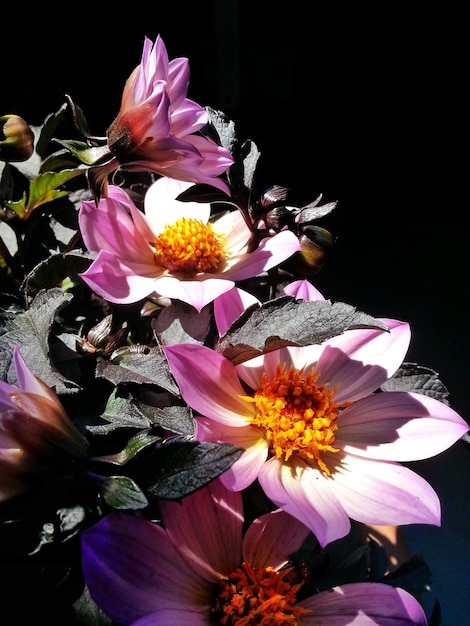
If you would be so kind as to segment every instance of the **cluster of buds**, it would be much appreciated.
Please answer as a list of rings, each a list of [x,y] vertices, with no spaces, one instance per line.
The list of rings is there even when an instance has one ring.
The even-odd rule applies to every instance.
[[[312,223],[330,213],[335,209],[337,202],[331,202],[320,205],[321,195],[306,205],[299,207],[287,205],[287,199],[288,189],[282,186],[274,185],[263,192],[259,199],[250,208],[250,216],[255,230],[262,226],[272,234],[286,228],[294,232],[298,236],[301,246],[301,250],[295,253],[283,266],[286,270],[291,270],[306,276],[316,274],[323,266],[335,240],[328,230]]]

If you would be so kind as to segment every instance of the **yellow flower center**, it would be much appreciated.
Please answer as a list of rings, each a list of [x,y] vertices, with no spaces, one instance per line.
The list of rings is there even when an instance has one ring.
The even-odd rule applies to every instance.
[[[245,562],[229,576],[219,581],[211,610],[211,621],[215,624],[222,626],[236,625],[241,626],[285,626],[297,624],[299,616],[309,612],[308,610],[295,605],[296,595],[302,584],[292,585],[283,579],[291,572],[290,568],[277,572],[272,567],[262,568],[255,568]]]
[[[225,261],[224,245],[225,241],[224,236],[214,233],[211,224],[190,218],[181,218],[171,225],[167,225],[163,231],[156,239],[154,257],[156,264],[163,266],[171,272],[181,272],[192,274],[202,272],[217,272]]]
[[[336,419],[340,410],[344,405],[339,406],[332,399],[336,389],[328,390],[327,384],[316,385],[320,372],[300,370],[278,366],[273,380],[269,381],[264,372],[261,389],[256,390],[253,397],[243,396],[246,400],[255,404],[256,408],[255,416],[250,419],[253,424],[262,428],[276,458],[287,461],[294,453],[310,464],[314,460],[322,471],[330,476],[330,471],[320,456],[323,451],[337,452],[338,448],[333,447],[335,440],[335,432],[338,427]]]

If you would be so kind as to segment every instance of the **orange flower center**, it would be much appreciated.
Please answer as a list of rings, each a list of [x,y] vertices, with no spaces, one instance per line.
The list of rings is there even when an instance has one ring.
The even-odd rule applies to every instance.
[[[263,568],[255,568],[245,562],[229,576],[219,581],[211,610],[211,621],[215,624],[222,626],[236,625],[241,626],[285,626],[297,624],[299,616],[308,613],[307,609],[295,605],[296,596],[301,584],[293,585],[283,580],[291,570],[289,568],[278,572],[271,567]]]
[[[224,248],[225,238],[221,235],[213,233],[212,224],[189,218],[181,218],[171,225],[166,226],[162,233],[156,238],[154,258],[156,264],[164,266],[171,272],[179,271],[189,274],[193,274],[201,272],[217,272],[225,261],[225,255]]]
[[[278,366],[273,380],[269,381],[264,372],[261,389],[256,390],[253,397],[243,396],[246,400],[255,404],[256,412],[250,421],[264,430],[265,436],[276,458],[287,461],[293,455],[298,455],[310,464],[314,460],[322,471],[330,475],[329,469],[321,458],[321,452],[337,452],[338,448],[333,447],[335,440],[335,432],[338,427],[336,420],[340,410],[344,405],[338,405],[332,400],[336,389],[328,390],[327,384],[316,385],[320,372],[300,370]]]

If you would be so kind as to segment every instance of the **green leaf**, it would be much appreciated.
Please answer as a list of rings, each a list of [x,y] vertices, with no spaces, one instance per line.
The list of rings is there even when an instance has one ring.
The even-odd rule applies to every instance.
[[[96,376],[101,377],[111,382],[115,385],[122,384],[150,384],[157,385],[175,395],[179,396],[179,389],[170,373],[167,361],[159,349],[149,348],[145,353],[131,353],[121,355],[118,362],[110,361],[105,361],[100,358],[97,363]]]
[[[21,200],[14,202],[12,201],[4,203],[22,219],[28,219],[33,210],[39,206],[67,195],[68,191],[57,190],[57,188],[72,179],[84,173],[82,169],[64,170],[60,172],[46,172],[35,177],[30,182],[29,191],[28,195],[24,194]]]
[[[114,509],[127,510],[138,510],[148,507],[148,502],[143,492],[131,478],[124,476],[113,476],[109,477],[100,477],[99,481],[101,494],[104,500],[108,506]]]
[[[102,423],[85,427],[92,433],[98,435],[104,435],[114,431],[118,428],[127,428],[146,429],[150,427],[151,423],[136,405],[131,396],[115,388],[109,397],[104,411],[101,415]]]
[[[392,378],[386,381],[381,388],[384,391],[407,391],[421,393],[436,399],[448,405],[450,404],[448,399],[450,394],[444,384],[440,381],[438,373],[431,369],[426,367],[420,366],[415,363],[403,363]]]
[[[96,458],[101,462],[104,462],[119,466],[125,465],[143,450],[149,446],[161,441],[161,437],[151,434],[147,431],[139,431],[137,434],[130,438],[124,449],[117,453],[109,455],[102,455]]]
[[[56,142],[63,146],[78,159],[82,163],[89,166],[101,163],[112,158],[107,145],[97,146],[92,147],[86,142],[74,140],[61,140],[57,139]]]
[[[220,338],[214,349],[236,364],[284,346],[302,346],[318,344],[351,328],[375,328],[387,331],[387,327],[380,321],[364,313],[356,311],[355,307],[341,302],[332,304],[328,301],[301,301],[289,296],[284,296],[260,305],[252,305],[234,322],[225,335]]]
[[[75,277],[88,269],[93,259],[93,255],[89,253],[83,253],[79,251],[74,251],[67,253],[61,253],[53,254],[44,261],[38,264],[25,278],[22,285],[22,290],[27,301],[41,290],[54,288],[61,284],[68,277]]]
[[[225,471],[240,457],[244,450],[234,445],[209,442],[197,443],[198,442],[177,440],[162,446],[155,450],[146,467],[146,474],[152,473],[147,486],[142,486],[149,499],[158,498],[173,500],[181,498],[202,487]]]
[[[49,345],[49,335],[57,313],[72,299],[72,295],[66,294],[59,288],[44,290],[38,293],[27,311],[6,317],[0,320],[0,379],[12,384],[18,385],[18,381],[12,361],[13,348],[17,345],[30,370],[58,394],[68,394],[77,392],[80,388],[76,383],[65,378],[51,365]]]

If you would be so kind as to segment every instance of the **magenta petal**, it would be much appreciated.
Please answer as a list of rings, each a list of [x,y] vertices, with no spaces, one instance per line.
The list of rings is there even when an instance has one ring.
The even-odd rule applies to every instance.
[[[332,479],[330,484],[331,490],[341,503],[349,517],[365,524],[380,525],[429,524],[440,527],[441,519],[441,511],[439,498],[429,483],[413,471],[397,463],[374,461],[348,455],[343,457],[333,453],[323,457],[331,471]]]
[[[88,269],[81,276],[91,289],[108,301],[123,304],[135,303],[146,297],[155,291],[155,276],[157,268],[137,264],[127,265],[119,259],[103,249]],[[149,274],[153,270],[153,275]]]
[[[259,481],[264,491],[274,504],[304,523],[314,534],[322,547],[335,540],[345,536],[350,530],[350,521],[341,504],[330,487],[329,480],[320,471],[315,470],[300,462],[291,465],[272,458],[263,465],[259,475]]]
[[[297,236],[290,231],[283,231],[272,237],[264,240],[254,252],[245,254],[238,263],[226,272],[227,278],[237,281],[250,278],[275,267],[287,259],[300,249],[300,245]]]
[[[401,589],[386,584],[367,582],[369,583],[352,583],[313,595],[297,604],[308,609],[312,612],[301,618],[302,626],[396,626],[427,626],[427,621],[425,612],[417,600],[409,593]]]
[[[309,528],[295,518],[280,509],[258,517],[248,528],[243,539],[243,559],[255,567],[265,567],[270,566],[277,570],[288,562],[289,556],[300,549],[310,532]]]
[[[324,300],[324,297],[308,280],[304,279],[291,282],[284,287],[280,295],[289,295],[301,300],[307,301]]]
[[[196,575],[182,559],[162,528],[153,523],[126,513],[112,513],[81,534],[82,550],[82,567],[87,586],[93,599],[105,612],[112,619],[121,624],[129,624],[142,617],[159,609],[188,607],[194,609],[208,602],[211,586]]]
[[[317,368],[321,373],[319,380],[319,385],[327,381],[331,387],[339,385],[335,398],[335,402],[353,401],[370,394],[377,389],[389,378],[394,374],[403,361],[409,346],[410,336],[409,324],[388,319],[383,321],[387,324],[389,331],[366,329],[353,329],[346,332],[325,342],[325,347],[317,362]]]
[[[369,458],[397,461],[409,461],[429,458],[446,450],[465,434],[469,429],[469,425],[455,411],[445,404],[423,394],[400,392],[386,392],[376,394],[360,400],[343,410],[338,421],[340,427],[337,432],[336,445],[340,446],[344,451]]]
[[[260,304],[259,300],[251,294],[236,287],[229,290],[214,300],[214,315],[216,322],[219,335],[223,335],[234,321],[250,306],[256,304]]]
[[[56,400],[55,394],[47,389],[47,387],[31,372],[23,358],[17,346],[14,347],[13,355],[19,386],[22,390],[48,398]]]
[[[268,445],[261,432],[257,427],[253,426],[232,427],[219,423],[214,420],[198,417],[196,421],[196,428],[195,437],[197,441],[210,441],[220,443],[229,443],[245,449],[242,455],[220,476],[223,483],[229,490],[238,491],[244,489],[255,481],[261,468],[268,457]]]
[[[202,415],[231,426],[246,426],[248,417],[254,412],[253,405],[240,398],[245,394],[235,370],[230,361],[215,351],[205,347],[189,343],[162,347],[179,388],[183,399],[194,409]]]
[[[208,619],[209,605],[200,609],[199,611],[187,609],[162,609],[150,615],[145,616],[132,624],[132,626],[181,626],[188,623],[191,626],[208,626]]]
[[[171,276],[163,276],[158,278],[155,284],[155,288],[161,296],[179,300],[191,305],[200,313],[203,307],[210,303],[219,296],[232,289],[235,284],[230,280],[226,280],[222,278],[205,278],[201,280],[180,280]]]
[[[190,567],[204,579],[214,583],[222,577],[228,575],[239,566],[242,540],[243,514],[243,506],[241,493],[227,490],[217,478],[204,487],[183,498],[181,502],[161,500],[159,504],[163,522],[170,538]]]

